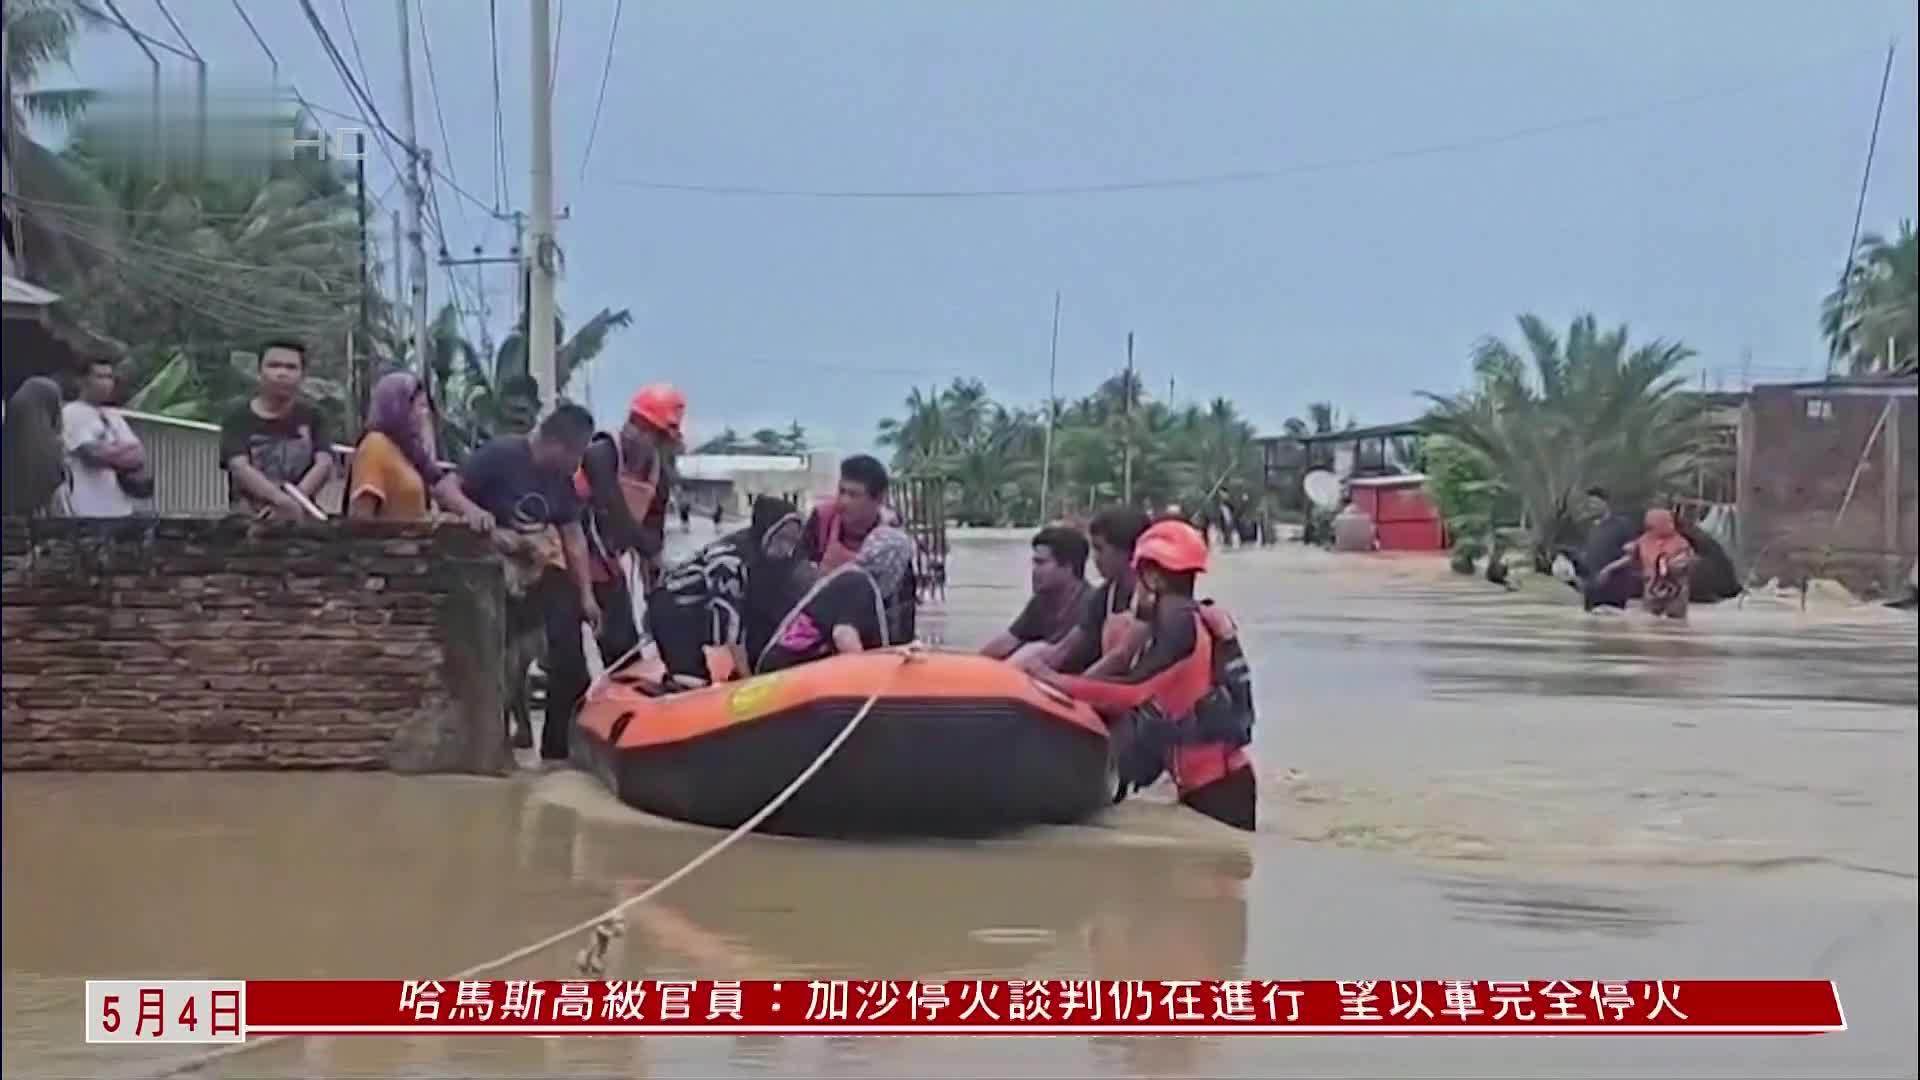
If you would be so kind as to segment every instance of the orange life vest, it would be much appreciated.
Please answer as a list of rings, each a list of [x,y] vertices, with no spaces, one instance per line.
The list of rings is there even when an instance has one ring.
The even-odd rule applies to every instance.
[[[852,561],[861,546],[857,543],[849,543],[842,539],[841,515],[833,501],[829,500],[817,505],[816,511],[825,533],[821,547],[823,553],[819,565],[823,573],[832,571]],[[878,524],[899,526],[898,516],[887,507],[882,506]]]
[[[636,526],[644,526],[659,489],[662,472],[661,460],[658,454],[653,457],[645,475],[636,475],[627,468],[627,460],[618,438],[602,434],[595,436],[612,444],[616,458],[616,474],[620,496]],[[590,572],[594,581],[603,582],[616,579],[623,573],[619,561],[620,552],[613,551],[595,525],[596,515],[591,512],[593,492],[584,464],[575,472],[574,483],[576,493],[589,508],[585,528],[588,540]],[[643,582],[649,589],[658,576],[659,568],[652,560],[641,560]]]

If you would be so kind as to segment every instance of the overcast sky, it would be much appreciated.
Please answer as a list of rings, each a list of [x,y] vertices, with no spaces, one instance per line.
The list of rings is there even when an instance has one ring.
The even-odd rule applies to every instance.
[[[1696,347],[1710,382],[1817,375],[1825,359],[1816,314],[1845,257],[1885,45],[1901,37],[1866,212],[1866,228],[1888,230],[1916,207],[1915,11],[1900,0],[1508,2],[1007,0],[1003,2],[627,3],[611,38],[615,0],[558,0],[555,171],[567,265],[559,302],[573,324],[605,305],[634,312],[591,378],[595,410],[610,420],[640,382],[669,378],[689,391],[696,433],[803,421],[824,441],[855,449],[911,388],[976,374],[1005,402],[1033,403],[1045,395],[1052,294],[1060,289],[1059,392],[1076,395],[1121,366],[1128,330],[1149,388],[1182,401],[1228,395],[1264,430],[1322,398],[1370,423],[1416,416],[1419,390],[1462,385],[1473,341],[1531,310],[1559,323],[1582,310]],[[437,80],[429,78],[417,24],[413,38],[420,138],[483,204],[495,202],[491,58],[485,0],[424,0]],[[287,77],[320,105],[352,110],[296,0],[243,0]],[[499,0],[508,208],[524,207],[528,191],[527,0]],[[169,6],[220,81],[266,80],[270,63],[227,0],[172,0]],[[393,0],[346,0],[382,114],[400,127],[398,20]],[[1014,197],[832,198],[660,190],[645,183],[843,193],[1082,188],[1229,175],[1233,182]],[[442,184],[438,198],[457,254],[502,254],[512,232]],[[123,38],[98,34],[81,44],[76,81],[102,84],[144,77],[147,60]],[[512,319],[512,276],[490,269],[496,336]],[[341,0],[313,0],[342,51],[355,62]],[[592,159],[581,169],[609,41],[614,62]],[[121,0],[142,30],[170,34],[153,0]],[[384,191],[392,173],[380,159],[371,187]],[[442,146],[436,95],[453,145]]]

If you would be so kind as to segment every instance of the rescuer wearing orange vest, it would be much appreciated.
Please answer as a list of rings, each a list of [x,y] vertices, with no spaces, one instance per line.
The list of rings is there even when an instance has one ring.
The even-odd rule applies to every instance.
[[[1136,611],[1147,627],[1146,645],[1127,670],[1113,677],[1062,676],[1041,671],[1036,675],[1104,712],[1130,758],[1148,757],[1147,768],[1134,763],[1122,770],[1134,787],[1146,787],[1163,769],[1171,773],[1183,804],[1236,828],[1252,831],[1256,823],[1257,789],[1252,766],[1244,748],[1251,740],[1250,684],[1242,661],[1234,671],[1216,663],[1217,651],[1240,657],[1230,618],[1216,606],[1195,600],[1195,582],[1208,566],[1208,546],[1203,536],[1186,521],[1164,520],[1148,528],[1135,544]]]
[[[623,559],[630,552],[637,561],[643,590],[650,590],[659,578],[668,496],[672,482],[671,459],[679,445],[687,405],[683,394],[668,384],[644,386],[630,402],[627,420],[617,433],[595,433],[573,478],[574,490],[584,508],[581,515],[591,596],[598,609],[597,642],[603,662],[611,665],[639,644],[633,600]],[[548,703],[549,715],[569,719],[591,682],[582,645],[577,636],[550,644]]]

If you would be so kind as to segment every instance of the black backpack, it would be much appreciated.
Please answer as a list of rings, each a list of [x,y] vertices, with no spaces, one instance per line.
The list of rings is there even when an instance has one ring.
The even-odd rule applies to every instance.
[[[1188,729],[1188,742],[1222,742],[1236,749],[1251,743],[1256,716],[1250,665],[1236,633],[1230,638],[1213,637],[1213,686],[1195,707],[1193,724]],[[1212,606],[1213,600],[1202,600],[1203,606]]]

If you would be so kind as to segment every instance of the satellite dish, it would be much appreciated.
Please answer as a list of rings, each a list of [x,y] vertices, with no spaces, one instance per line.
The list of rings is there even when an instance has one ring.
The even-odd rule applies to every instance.
[[[1316,469],[1307,473],[1303,479],[1303,488],[1308,499],[1318,508],[1327,511],[1337,510],[1340,504],[1341,488],[1339,480],[1331,471],[1324,469]]]

